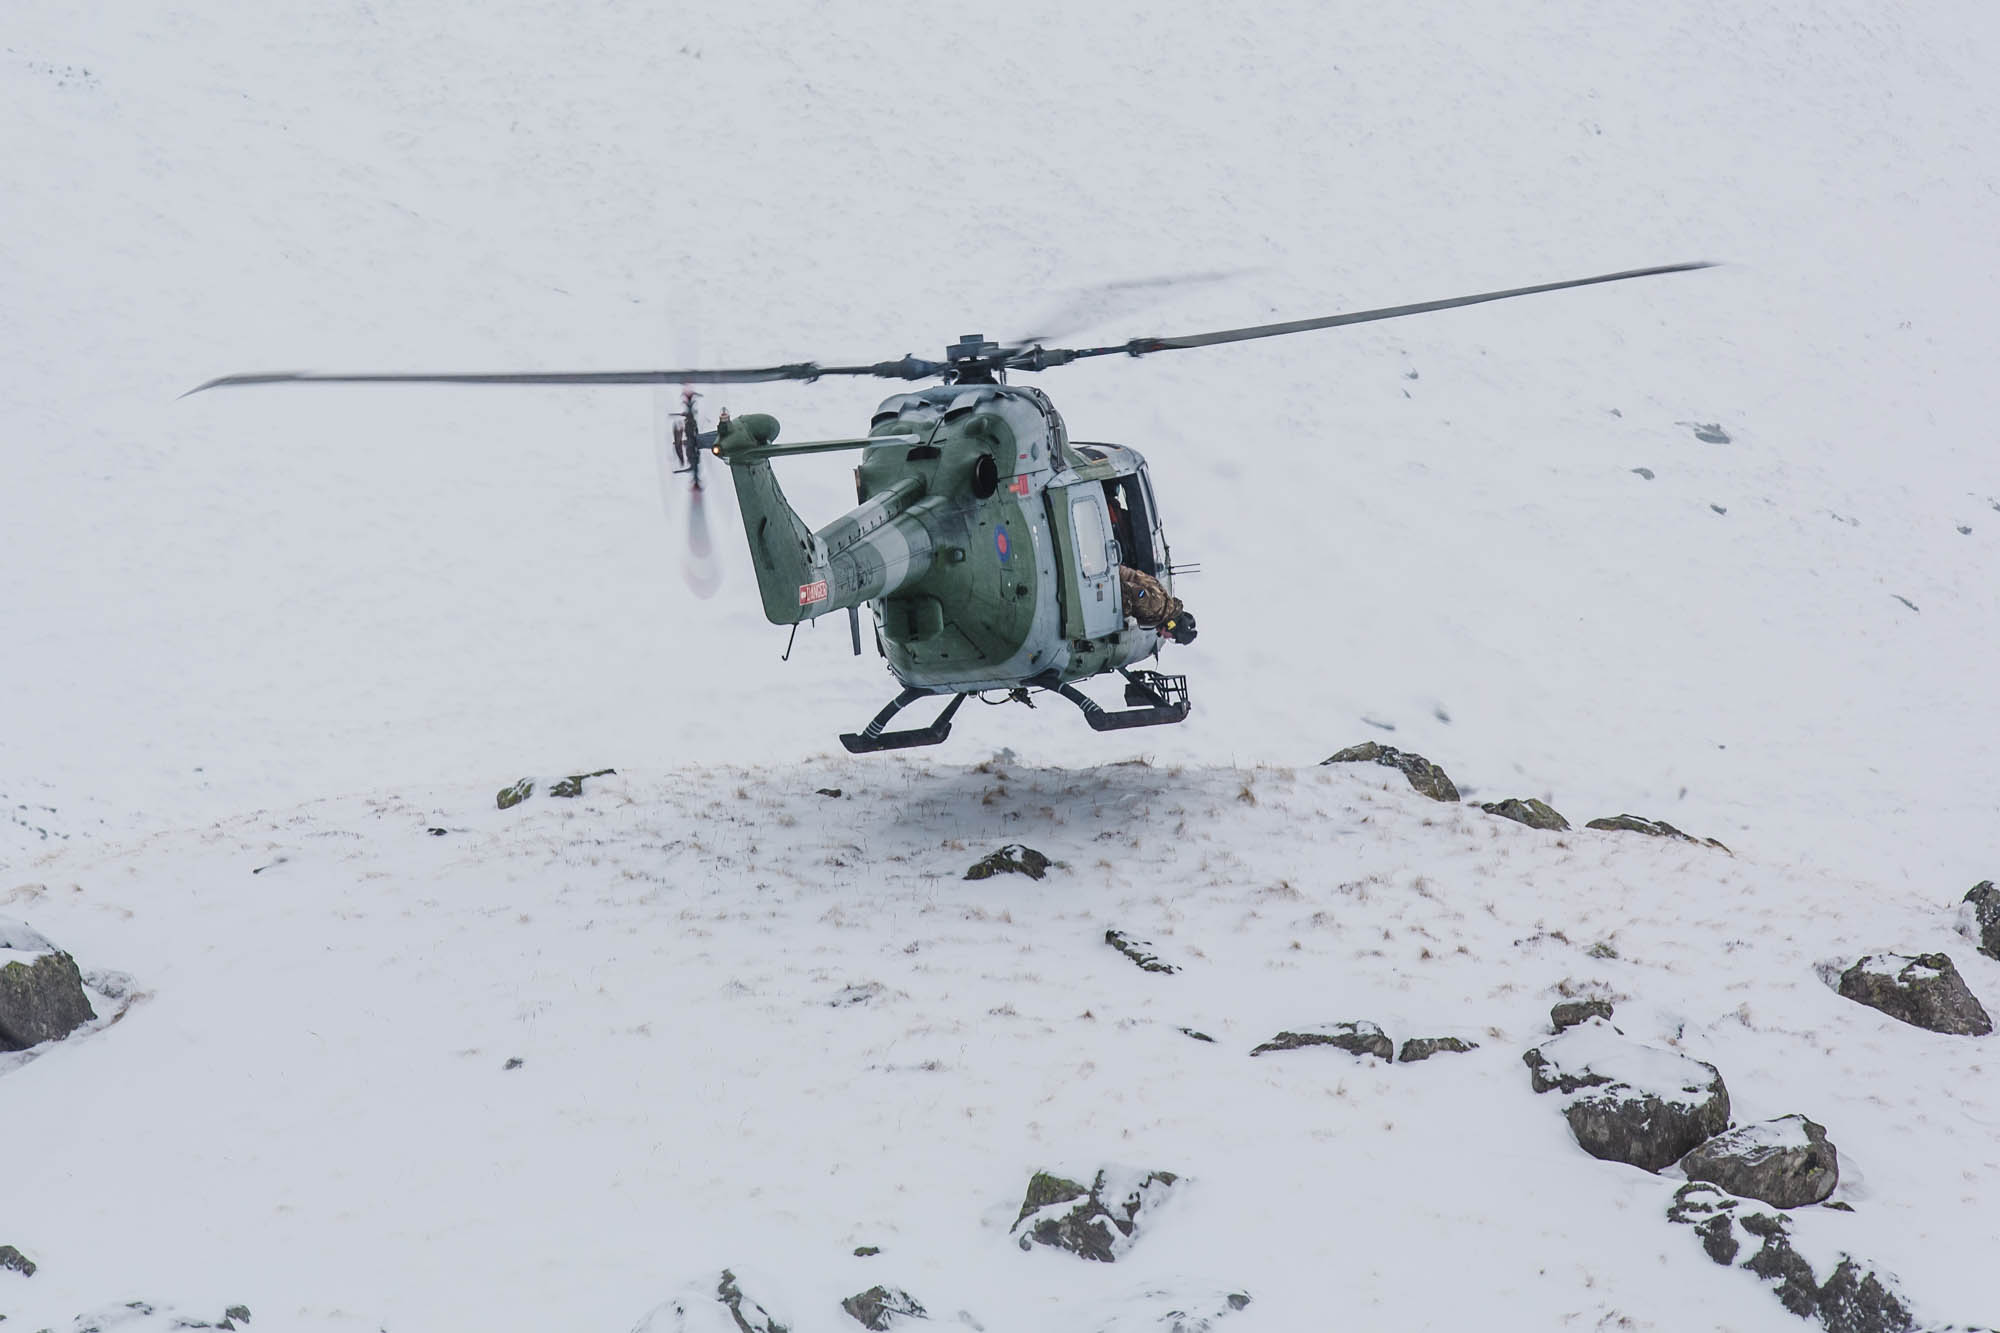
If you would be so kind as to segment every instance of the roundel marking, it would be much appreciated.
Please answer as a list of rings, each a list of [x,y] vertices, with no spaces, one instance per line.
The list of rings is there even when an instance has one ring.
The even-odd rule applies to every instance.
[[[995,537],[995,548],[999,559],[1004,563],[1009,562],[1011,557],[1011,541],[1005,525],[996,526]]]

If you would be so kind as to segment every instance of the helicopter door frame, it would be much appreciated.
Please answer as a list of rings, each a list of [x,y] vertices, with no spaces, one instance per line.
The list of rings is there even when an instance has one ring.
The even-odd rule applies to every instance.
[[[1065,557],[1067,602],[1063,632],[1072,639],[1095,639],[1115,634],[1124,627],[1124,615],[1117,571],[1118,555],[1102,487],[1094,481],[1058,488],[1050,487],[1046,493],[1053,507],[1061,506],[1061,513],[1050,515]]]

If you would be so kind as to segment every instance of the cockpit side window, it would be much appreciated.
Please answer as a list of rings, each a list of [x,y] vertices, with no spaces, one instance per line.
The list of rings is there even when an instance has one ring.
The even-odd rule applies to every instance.
[[[1148,574],[1157,574],[1153,535],[1154,524],[1146,494],[1137,475],[1130,475],[1103,482],[1110,513],[1113,533],[1119,545],[1122,564]]]

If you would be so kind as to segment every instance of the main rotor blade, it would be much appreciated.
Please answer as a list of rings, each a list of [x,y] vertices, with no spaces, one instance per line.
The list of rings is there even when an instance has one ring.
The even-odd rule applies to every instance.
[[[1137,338],[1117,346],[1082,349],[1033,349],[1024,355],[1028,360],[1040,360],[1042,365],[1022,364],[1017,368],[1038,369],[1078,359],[1121,353],[1137,356],[1159,351],[1198,347],[1263,338],[1413,315],[1527,295],[1643,277],[1689,271],[1715,266],[1714,261],[1693,261],[1392,307],[1176,337]]]
[[[377,383],[511,385],[627,385],[755,383],[788,380],[810,381],[833,375],[858,375],[915,380],[941,373],[944,365],[905,355],[901,360],[861,366],[824,366],[810,362],[757,368],[617,371],[603,372],[376,373],[271,372],[223,376],[198,386],[182,397],[214,388],[286,383]]]

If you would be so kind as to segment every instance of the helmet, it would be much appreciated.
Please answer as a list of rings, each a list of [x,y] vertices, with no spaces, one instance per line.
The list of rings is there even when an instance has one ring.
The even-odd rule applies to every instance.
[[[1195,617],[1184,609],[1165,621],[1163,628],[1169,637],[1178,644],[1185,645],[1191,643],[1197,636],[1197,629]]]

